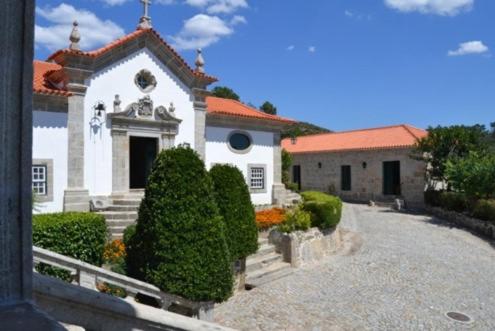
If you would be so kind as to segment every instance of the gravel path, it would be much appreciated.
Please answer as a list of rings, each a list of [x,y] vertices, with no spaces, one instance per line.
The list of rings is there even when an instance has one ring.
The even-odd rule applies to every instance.
[[[495,243],[486,241],[463,230],[448,227],[438,220],[430,217],[396,213],[382,208],[345,204],[342,224],[345,234],[345,245],[337,255],[329,257],[317,264],[300,268],[290,276],[270,284],[236,296],[216,309],[215,318],[218,323],[242,330],[402,330],[495,330]],[[461,312],[472,317],[472,323],[465,324],[448,319],[445,314],[451,311]]]

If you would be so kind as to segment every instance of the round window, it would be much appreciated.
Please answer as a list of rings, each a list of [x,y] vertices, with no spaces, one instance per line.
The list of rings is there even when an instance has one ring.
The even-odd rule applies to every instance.
[[[135,83],[142,92],[147,93],[151,92],[156,86],[157,85],[156,78],[152,75],[150,71],[146,70],[142,70],[136,74],[135,79]]]
[[[250,137],[246,134],[237,132],[235,133],[234,133],[230,136],[229,141],[230,147],[236,151],[245,151],[250,148],[252,143]]]

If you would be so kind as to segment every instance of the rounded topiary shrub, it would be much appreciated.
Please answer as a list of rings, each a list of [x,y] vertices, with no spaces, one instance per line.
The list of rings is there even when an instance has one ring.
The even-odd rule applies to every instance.
[[[100,215],[92,213],[71,212],[69,213],[64,213],[42,214],[33,216],[33,245],[70,257],[98,266],[102,266],[104,249],[107,236],[107,228],[104,217]],[[38,269],[41,273],[57,277],[66,280],[70,279],[69,272],[41,264]]]
[[[180,147],[161,152],[155,161],[145,191],[145,196],[140,206],[136,228],[126,232],[127,267],[131,276],[152,283],[165,292],[178,295],[194,301],[222,301],[228,298],[232,292],[233,278],[231,271],[231,260],[224,234],[224,225],[213,196],[213,187],[211,179],[198,155],[192,149]]]
[[[214,196],[225,224],[225,231],[227,243],[231,254],[231,258],[235,261],[246,257],[257,252],[258,246],[258,232],[256,224],[256,220],[255,211],[251,201],[249,190],[243,175],[239,169],[230,165],[215,165],[210,171],[210,175],[213,181],[214,189]]]
[[[311,213],[311,220],[312,226],[326,229],[334,227],[338,225],[341,219],[343,206],[342,201],[340,198],[320,192],[312,191],[302,192],[301,194],[303,198],[303,210]]]

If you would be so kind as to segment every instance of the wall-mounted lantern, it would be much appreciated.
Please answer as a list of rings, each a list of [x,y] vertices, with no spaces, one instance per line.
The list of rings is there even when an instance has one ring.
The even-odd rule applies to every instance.
[[[322,163],[320,162],[318,162],[318,168],[321,169],[322,167]]]
[[[363,162],[362,165],[363,169],[366,169],[367,167],[367,162]]]
[[[106,107],[104,103],[105,102],[99,101],[94,105],[93,110],[94,108],[94,116],[99,118],[103,118],[106,112]]]

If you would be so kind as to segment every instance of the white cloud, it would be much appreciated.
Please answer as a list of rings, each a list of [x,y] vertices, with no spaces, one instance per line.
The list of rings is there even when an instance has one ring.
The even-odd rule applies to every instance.
[[[354,15],[354,13],[348,10],[345,10],[344,14],[348,17],[353,17]]]
[[[235,15],[230,21],[230,25],[234,26],[240,24],[247,24],[247,21],[245,17],[239,15]]]
[[[308,49],[309,52],[311,53],[315,53],[316,51],[316,47],[314,46],[310,46]]]
[[[291,45],[287,47],[288,52],[289,51],[293,51],[295,49],[295,45]]]
[[[229,36],[234,33],[234,31],[231,26],[217,16],[211,16],[203,14],[199,14],[183,22],[185,23],[180,32],[175,36],[171,37],[174,43],[174,46],[179,49],[188,49],[205,48],[219,41],[223,37]]]
[[[240,9],[244,8],[248,8],[247,0],[185,0],[186,4],[206,10],[210,14],[227,14],[232,13]]]
[[[485,45],[484,45],[482,41],[471,41],[459,44],[459,46],[457,50],[449,51],[448,54],[450,56],[458,56],[474,54],[480,54],[485,53],[489,51],[489,48]]]
[[[474,0],[385,0],[385,4],[390,7],[398,10],[404,12],[418,12],[426,14],[432,14],[453,16],[458,14],[462,11],[466,11],[471,9],[474,3]]]
[[[70,5],[63,3],[56,7],[36,8],[36,14],[53,24],[46,26],[35,25],[35,42],[37,46],[42,46],[51,51],[68,47],[70,43],[69,38],[72,28],[73,21],[77,20],[79,24],[79,29],[81,36],[80,44],[82,49],[89,49],[106,44],[116,39],[124,34],[124,30],[117,24],[109,20],[103,20],[99,18],[92,12],[82,9],[77,9]]]
[[[127,2],[129,2],[129,0],[101,0],[99,1],[103,2],[108,5],[111,6],[121,5]]]

